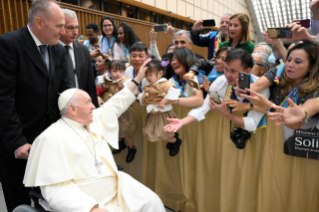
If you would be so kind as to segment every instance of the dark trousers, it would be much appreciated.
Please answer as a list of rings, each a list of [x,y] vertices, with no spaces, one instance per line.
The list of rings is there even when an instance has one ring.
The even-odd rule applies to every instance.
[[[6,204],[8,212],[13,212],[14,208],[22,204],[31,205],[31,200],[29,194],[30,188],[24,187],[23,182],[24,175],[26,166],[27,160],[15,159],[14,152],[9,152],[3,142],[0,136],[0,176]]]

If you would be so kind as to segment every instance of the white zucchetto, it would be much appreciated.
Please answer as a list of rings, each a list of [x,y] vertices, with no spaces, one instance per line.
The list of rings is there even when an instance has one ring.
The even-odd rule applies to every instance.
[[[58,100],[58,106],[60,111],[62,111],[62,110],[68,103],[74,95],[76,91],[80,90],[76,88],[72,88],[67,90],[66,90],[63,92],[61,94]]]

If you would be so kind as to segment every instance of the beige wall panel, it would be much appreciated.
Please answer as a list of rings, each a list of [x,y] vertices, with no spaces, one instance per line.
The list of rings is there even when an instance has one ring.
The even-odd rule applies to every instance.
[[[206,10],[202,10],[201,15],[201,19],[210,19],[207,11]]]
[[[155,3],[157,4],[154,6],[160,9],[166,10],[167,8],[166,9],[167,4],[166,6],[166,0],[157,0]]]
[[[202,8],[206,10],[208,9],[208,1],[210,0],[201,0],[201,8]],[[196,0],[196,5],[198,5],[199,1],[198,2],[197,4],[197,2]]]
[[[202,10],[199,8],[198,7],[194,7],[194,18],[192,18],[197,20],[201,19],[202,15]]]
[[[191,17],[191,19],[194,19],[194,8],[191,4],[187,3],[186,4],[186,17]]]
[[[215,1],[213,1],[209,0],[208,3],[207,11],[208,10],[210,12],[214,12],[214,7]]]
[[[177,0],[168,0],[167,7],[167,11],[170,10],[173,12],[171,13],[177,13]]]
[[[182,16],[186,16],[186,4],[185,2],[181,0],[177,0],[177,14]]]
[[[155,6],[155,0],[141,0],[142,3],[147,4],[151,6]],[[135,0],[138,1],[140,0]]]

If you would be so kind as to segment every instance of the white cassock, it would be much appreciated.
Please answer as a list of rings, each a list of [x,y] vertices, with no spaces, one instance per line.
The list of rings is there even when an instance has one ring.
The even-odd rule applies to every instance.
[[[28,161],[24,179],[24,183],[26,187],[40,186],[42,194],[49,204],[50,208],[54,211],[67,212],[89,212],[95,205],[99,204],[99,208],[107,209],[112,212],[165,212],[163,204],[158,196],[152,191],[125,173],[118,171],[109,144],[113,147],[118,149],[118,118],[136,99],[133,93],[129,89],[124,88],[101,107],[93,111],[93,121],[88,128],[89,134],[82,124],[64,117],[59,120],[37,137],[32,146]],[[97,160],[101,165],[95,166],[94,148],[92,137],[95,142]],[[97,166],[100,170],[100,175],[99,172]]]

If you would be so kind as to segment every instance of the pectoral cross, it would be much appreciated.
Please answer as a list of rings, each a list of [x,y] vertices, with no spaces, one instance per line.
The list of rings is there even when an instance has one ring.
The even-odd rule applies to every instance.
[[[100,166],[104,165],[103,164],[103,162],[99,162],[95,157],[95,162],[94,163],[97,169],[99,174],[101,174],[101,170]]]

